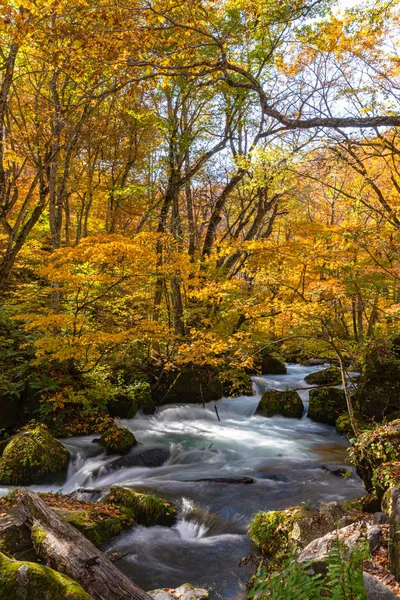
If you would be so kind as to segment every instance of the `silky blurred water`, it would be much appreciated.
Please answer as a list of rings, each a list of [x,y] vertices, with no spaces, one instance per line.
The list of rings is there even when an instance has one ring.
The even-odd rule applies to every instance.
[[[347,442],[336,433],[334,428],[314,423],[305,416],[301,419],[265,418],[254,414],[264,390],[308,387],[304,380],[305,375],[323,368],[288,365],[288,375],[253,377],[255,396],[221,400],[216,403],[221,421],[217,419],[213,403],[205,406],[188,404],[162,407],[152,416],[139,415],[121,423],[133,431],[142,448],[167,448],[172,456],[163,466],[154,468],[130,467],[108,470],[106,465],[117,458],[106,456],[92,436],[63,440],[73,456],[66,481],[50,486],[31,486],[35,490],[60,489],[65,493],[81,488],[103,488],[116,484],[128,486],[139,491],[154,491],[179,506],[179,519],[175,527],[137,527],[113,540],[106,549],[120,553],[117,565],[139,585],[147,589],[176,586],[188,582],[211,589],[211,599],[236,600],[245,597],[244,585],[248,575],[246,568],[238,567],[239,560],[253,550],[246,533],[248,521],[255,512],[265,509],[277,509],[304,502],[316,504],[321,500],[341,500],[363,495],[361,483],[354,474],[348,479],[339,478],[321,467],[345,467]],[[202,479],[253,477],[254,484],[238,484],[197,481]],[[306,407],[308,403],[308,390],[301,390],[300,394]]]

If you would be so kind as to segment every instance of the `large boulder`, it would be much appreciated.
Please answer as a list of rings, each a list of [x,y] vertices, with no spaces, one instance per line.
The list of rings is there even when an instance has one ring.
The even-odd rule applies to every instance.
[[[309,407],[308,416],[314,421],[330,425],[335,425],[338,418],[342,413],[346,411],[347,407],[346,399],[344,391],[340,389],[331,387],[326,387],[324,388],[314,389],[310,390],[309,399]]]
[[[91,596],[76,582],[64,575],[45,566],[34,563],[18,561],[13,560],[0,553],[0,598],[12,600],[93,600]]]
[[[209,592],[205,589],[201,588],[197,588],[190,584],[187,583],[182,585],[174,590],[172,590],[169,588],[159,589],[147,592],[154,600],[209,600]]]
[[[40,481],[45,476],[58,474],[64,472],[67,468],[69,460],[69,452],[61,443],[50,434],[45,425],[37,424],[19,432],[11,438],[4,450],[0,462],[0,485],[25,485]]]
[[[135,436],[129,429],[120,427],[115,425],[103,433],[100,439],[100,443],[106,450],[107,454],[127,454],[137,443]]]
[[[102,503],[116,505],[129,510],[136,523],[146,526],[165,525],[173,525],[176,520],[177,512],[174,506],[157,496],[135,492],[131,489],[118,486],[113,486],[101,500]]]
[[[360,380],[355,395],[355,400],[359,407],[360,411],[368,417],[380,422],[384,418],[400,412],[400,347],[399,340],[396,340],[394,344],[383,343],[379,345],[375,344],[368,349],[362,367]]]
[[[370,493],[378,493],[382,496],[382,474],[376,472],[378,468],[387,463],[400,460],[400,420],[397,420],[361,434],[354,442],[349,451],[350,461],[355,467],[357,473],[362,480],[366,489]]]
[[[256,411],[256,413],[266,417],[278,416],[278,415],[290,418],[301,418],[304,411],[303,403],[298,393],[293,390],[280,391],[274,390],[267,390],[263,395]]]
[[[363,579],[366,593],[368,600],[398,600],[398,596],[389,588],[372,575],[368,573],[364,572],[363,575]]]
[[[382,534],[381,530],[378,525],[367,526],[362,522],[358,522],[339,529],[334,530],[319,538],[314,539],[301,551],[297,558],[299,564],[308,564],[312,563],[314,572],[324,573],[326,569],[326,559],[328,555],[338,542],[342,542],[348,550],[356,549],[363,540],[367,539],[371,552],[377,549],[380,543]]]
[[[174,370],[164,371],[159,381],[152,389],[152,396],[153,400],[157,405],[175,403],[198,403],[214,401],[222,398],[224,390],[222,382],[218,374],[214,370],[193,365],[184,367],[180,370]]]
[[[256,362],[256,364],[261,371],[261,374],[266,375],[283,375],[287,373],[286,365],[281,359],[275,356],[267,354],[263,354]]]
[[[341,371],[335,367],[328,367],[328,368],[318,371],[311,373],[304,378],[306,382],[311,385],[338,385],[342,383]]]

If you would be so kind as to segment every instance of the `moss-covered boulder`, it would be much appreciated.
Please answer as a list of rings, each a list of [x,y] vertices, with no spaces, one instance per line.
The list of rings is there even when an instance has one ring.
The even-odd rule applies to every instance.
[[[292,545],[290,539],[294,524],[298,520],[308,518],[317,514],[318,510],[308,507],[293,507],[280,511],[266,511],[255,514],[250,522],[248,530],[248,534],[260,551],[268,557],[278,560],[285,557],[288,553]]]
[[[219,374],[212,369],[202,366],[191,365],[179,369],[173,369],[163,372],[158,381],[152,388],[152,397],[156,405],[174,403],[197,403],[208,402],[220,399],[223,395],[223,384]]]
[[[314,421],[330,425],[335,425],[339,416],[347,410],[347,405],[344,391],[340,389],[331,387],[325,387],[327,388],[311,389],[309,396],[309,409],[308,416]]]
[[[360,411],[368,417],[373,418],[377,421],[382,421],[385,417],[388,418],[394,413],[400,414],[400,340],[398,339],[393,342],[385,341],[378,341],[368,345],[361,370],[361,375],[358,386],[355,392],[355,400],[359,407]]]
[[[155,406],[151,395],[151,391],[149,383],[145,381],[135,381],[129,385],[121,386],[115,388],[112,400],[107,404],[110,415],[114,417],[125,418],[133,418],[140,409],[145,414],[153,414],[155,410]]]
[[[306,382],[311,385],[340,385],[342,382],[341,372],[338,368],[334,367],[330,367],[325,369],[311,373],[304,378]]]
[[[266,417],[281,416],[289,418],[301,418],[304,411],[303,403],[298,393],[293,390],[280,391],[274,390],[267,390],[263,395],[256,411],[256,413]]]
[[[137,444],[134,434],[128,429],[115,425],[103,433],[100,439],[100,443],[106,450],[107,454],[125,454],[129,452],[131,448]]]
[[[91,596],[77,583],[68,577],[58,572],[39,564],[12,560],[0,553],[0,598],[12,600],[93,600]]]
[[[388,463],[400,461],[400,419],[389,423],[385,424],[374,429],[363,433],[355,440],[352,446],[349,450],[350,461],[355,467],[357,473],[363,481],[365,487],[369,493],[375,493],[378,491],[375,487],[377,480],[382,481],[383,473],[376,474],[377,469],[383,465]]]
[[[221,379],[223,383],[223,390],[224,396],[230,397],[249,396],[253,396],[253,384],[250,375],[243,371],[226,370],[221,373]]]
[[[19,432],[11,438],[4,450],[0,462],[0,485],[24,485],[40,481],[45,476],[58,474],[66,470],[69,460],[69,452],[61,443],[50,434],[45,425],[37,424]]]
[[[276,356],[268,354],[262,354],[256,361],[257,366],[261,370],[261,374],[266,375],[270,374],[273,375],[283,375],[287,373],[286,366],[282,359]]]
[[[118,486],[113,486],[101,500],[101,502],[111,505],[116,505],[130,510],[133,517],[137,523],[145,526],[164,525],[171,525],[176,521],[177,511],[174,506],[157,496],[146,494],[136,492],[130,489]]]

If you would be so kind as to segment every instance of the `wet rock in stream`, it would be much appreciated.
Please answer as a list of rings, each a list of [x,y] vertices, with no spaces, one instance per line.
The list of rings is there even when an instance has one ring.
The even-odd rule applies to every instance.
[[[139,467],[154,468],[159,467],[169,460],[170,456],[169,450],[165,448],[150,448],[152,449],[140,450],[136,450],[107,464],[102,467],[106,472],[109,472],[123,468]]]

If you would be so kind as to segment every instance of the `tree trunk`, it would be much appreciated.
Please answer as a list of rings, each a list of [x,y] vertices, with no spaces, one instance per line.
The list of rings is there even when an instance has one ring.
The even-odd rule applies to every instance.
[[[18,494],[18,509],[22,518],[30,529],[36,550],[42,558],[46,560],[50,567],[68,576],[76,581],[96,600],[151,600],[150,596],[142,590],[114,566],[112,562],[76,529],[71,525],[65,522],[52,510],[45,503],[36,493],[23,488]]]

